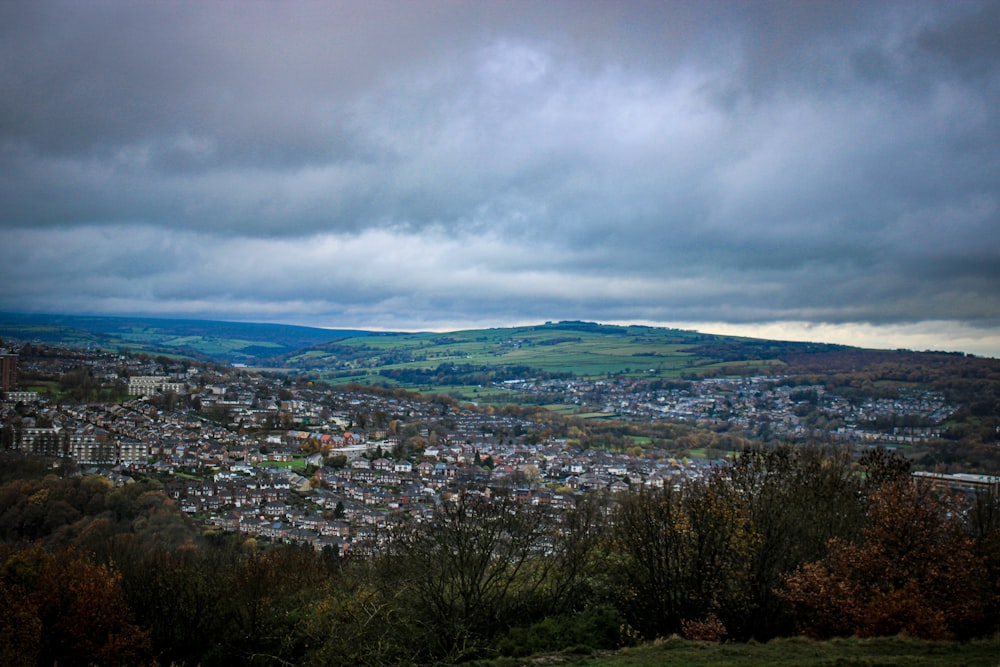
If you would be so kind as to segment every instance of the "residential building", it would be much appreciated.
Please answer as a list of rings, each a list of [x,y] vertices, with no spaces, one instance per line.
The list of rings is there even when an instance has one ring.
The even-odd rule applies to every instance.
[[[172,381],[172,379],[166,376],[134,376],[129,379],[129,394],[131,395],[147,397],[160,392],[168,391],[172,391],[176,393],[183,393],[186,389],[186,384]]]
[[[5,394],[9,392],[15,391],[17,384],[17,367],[18,355],[10,353],[8,350],[0,350],[0,393]]]

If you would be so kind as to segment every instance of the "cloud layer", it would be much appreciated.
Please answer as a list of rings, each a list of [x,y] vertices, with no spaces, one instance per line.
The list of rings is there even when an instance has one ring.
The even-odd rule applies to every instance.
[[[685,2],[153,3],[68,1],[0,4],[0,309],[202,316],[372,328],[435,328],[572,318],[614,321],[757,323],[900,326],[981,333],[987,354],[1000,344],[1000,3],[689,3]]]

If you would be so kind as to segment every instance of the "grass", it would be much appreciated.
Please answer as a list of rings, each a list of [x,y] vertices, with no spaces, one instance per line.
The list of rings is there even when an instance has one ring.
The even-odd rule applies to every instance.
[[[599,411],[597,412],[587,412],[576,414],[577,417],[587,420],[593,420],[610,419],[615,417],[615,414],[606,412]]]
[[[160,345],[172,348],[187,347],[211,356],[236,352],[248,347],[271,348],[277,354],[284,349],[281,345],[269,342],[260,342],[237,339],[215,339],[202,336],[179,336],[181,337],[165,338],[159,341]],[[136,339],[141,342],[142,337],[140,336]]]
[[[513,398],[517,398],[519,394],[508,389],[496,387],[485,387],[466,385],[435,385],[427,391],[434,393],[441,393],[449,395],[464,401],[470,401],[477,402],[481,401],[488,402],[492,400],[499,400],[501,401]]]
[[[60,389],[58,381],[54,380],[32,380],[31,384],[21,388],[25,391],[31,391],[55,401],[60,400],[64,392]]]
[[[523,665],[575,664],[593,667],[841,667],[1000,667],[1000,639],[983,640],[968,642],[934,642],[896,637],[873,639],[839,639],[821,642],[802,638],[777,639],[767,643],[723,644],[691,641],[675,638],[612,652],[602,652],[586,655],[567,653],[523,659],[502,659],[478,662],[476,667],[513,667]]]
[[[258,467],[267,468],[288,468],[297,472],[303,472],[306,466],[305,458],[295,458],[290,461],[263,461],[255,465]]]
[[[443,363],[451,362],[481,366],[529,366],[543,371],[570,372],[582,377],[596,377],[621,373],[648,374],[649,369],[658,369],[668,375],[713,361],[684,351],[693,343],[691,333],[662,330],[646,330],[639,327],[634,334],[622,335],[530,327],[508,329],[463,331],[446,334],[414,334],[346,339],[339,344],[365,350],[368,359],[391,351],[408,353],[418,360],[380,366],[387,368],[434,368]],[[319,363],[323,355],[310,352],[308,360]]]

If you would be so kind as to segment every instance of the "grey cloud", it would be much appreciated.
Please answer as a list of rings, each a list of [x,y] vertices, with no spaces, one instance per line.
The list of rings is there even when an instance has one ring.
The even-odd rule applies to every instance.
[[[962,12],[951,21],[930,26],[917,37],[917,43],[919,47],[943,59],[965,76],[983,77],[994,85],[997,85],[997,64],[1000,59],[1000,42],[997,38],[997,30],[1000,26],[1000,4],[993,2],[985,2],[978,5],[966,5],[969,11]]]
[[[2,308],[69,307],[59,285],[71,283],[94,305],[161,313],[232,312],[240,317],[375,315],[382,321],[505,319],[902,321],[949,318],[983,322],[1000,318],[1000,187],[1000,63],[994,38],[1000,25],[996,3],[729,3],[483,2],[240,4],[38,2],[0,4],[0,238],[18,245],[44,244],[48,250],[4,251]]]

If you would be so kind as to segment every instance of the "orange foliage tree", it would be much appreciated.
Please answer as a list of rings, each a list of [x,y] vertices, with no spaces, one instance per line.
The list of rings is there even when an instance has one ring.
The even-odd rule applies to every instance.
[[[119,574],[111,568],[94,563],[74,550],[69,550],[53,555],[36,546],[28,549],[0,548],[0,603],[5,611],[0,616],[0,660],[4,665],[39,664],[82,665],[139,665],[153,663],[148,634],[130,621],[128,608],[121,591]]]
[[[929,639],[960,638],[977,628],[985,610],[984,569],[973,548],[973,543],[963,532],[951,500],[903,479],[886,484],[869,496],[869,522],[858,541],[833,540],[826,558],[803,565],[786,578],[781,595],[794,606],[800,632],[818,638],[855,635],[865,637],[902,634]]]

